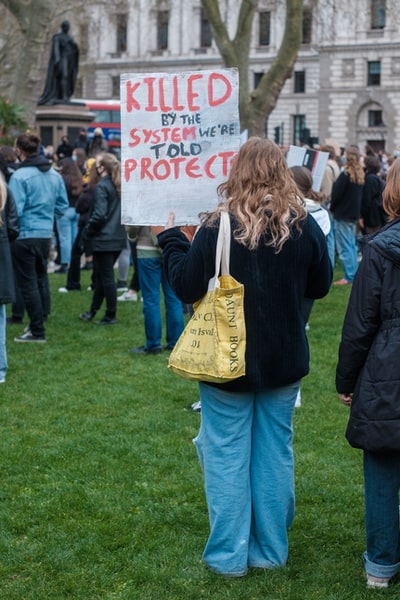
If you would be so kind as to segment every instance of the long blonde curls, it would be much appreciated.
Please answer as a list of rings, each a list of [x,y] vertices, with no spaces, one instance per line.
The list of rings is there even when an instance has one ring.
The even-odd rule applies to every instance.
[[[110,176],[119,196],[121,193],[121,170],[120,163],[114,155],[110,153],[106,153],[99,155],[97,160],[98,164],[104,166],[107,173]]]
[[[266,244],[274,248],[276,253],[280,252],[284,244],[290,237],[292,227],[296,227],[300,232],[300,224],[306,218],[306,214],[301,195],[298,190],[286,161],[279,147],[270,140],[255,137],[251,137],[240,149],[232,165],[228,180],[218,187],[218,194],[224,199],[214,214],[208,216],[206,223],[213,224],[222,209],[226,208],[235,218],[238,224],[234,232],[234,236],[237,241],[252,250],[256,249],[262,235],[267,232],[267,239]]]
[[[350,177],[350,182],[360,185],[364,184],[365,175],[360,161],[361,157],[360,153],[355,147],[349,146],[351,147],[346,148],[346,161],[344,167],[344,172]]]

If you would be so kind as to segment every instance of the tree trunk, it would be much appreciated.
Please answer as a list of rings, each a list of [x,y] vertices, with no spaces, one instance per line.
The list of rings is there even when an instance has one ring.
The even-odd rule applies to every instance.
[[[18,25],[19,31],[13,44],[14,65],[12,79],[7,86],[7,95],[11,101],[24,105],[30,109],[27,120],[31,127],[34,122],[34,112],[37,100],[41,92],[38,86],[42,83],[41,71],[46,68],[48,57],[48,48],[54,16],[56,11],[55,7],[56,3],[52,0],[1,0],[0,4],[6,7],[15,18]]]
[[[240,9],[235,38],[231,40],[221,16],[218,0],[200,0],[212,28],[214,39],[226,67],[237,67],[239,72],[239,110],[241,129],[248,130],[249,135],[264,135],[265,122],[269,115],[275,107],[281,91],[285,82],[291,75],[301,43],[302,35],[302,18],[303,0],[286,0],[286,22],[285,31],[279,51],[268,72],[263,75],[257,88],[250,95],[249,88],[249,56],[253,21],[259,2],[255,0],[243,0]]]

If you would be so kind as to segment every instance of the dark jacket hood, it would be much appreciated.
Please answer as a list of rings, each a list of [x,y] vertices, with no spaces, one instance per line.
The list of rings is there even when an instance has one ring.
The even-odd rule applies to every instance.
[[[384,227],[371,238],[367,243],[370,245],[396,265],[400,267],[400,218],[398,218],[391,222]]]
[[[34,167],[38,168],[42,172],[48,172],[51,168],[51,163],[44,157],[40,155],[36,155],[31,157],[26,158],[19,166],[19,168],[28,167]]]

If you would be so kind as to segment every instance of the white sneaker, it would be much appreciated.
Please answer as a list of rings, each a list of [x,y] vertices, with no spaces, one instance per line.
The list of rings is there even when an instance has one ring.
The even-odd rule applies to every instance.
[[[128,290],[129,291],[125,291],[122,295],[117,298],[118,301],[132,301],[136,302],[138,298],[137,294],[136,292],[132,293]]]
[[[63,293],[68,293],[69,291],[66,287],[62,287],[58,289],[58,292]]]
[[[390,579],[389,577],[376,577],[369,574],[367,574],[367,587],[370,588],[388,588]]]
[[[201,413],[201,401],[198,401],[194,402],[185,408],[185,410],[190,410],[197,413]]]
[[[0,378],[0,384],[5,383],[5,378]]]

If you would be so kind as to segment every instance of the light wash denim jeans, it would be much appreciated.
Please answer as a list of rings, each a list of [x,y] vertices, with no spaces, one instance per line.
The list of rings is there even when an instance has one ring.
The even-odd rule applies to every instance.
[[[144,321],[146,338],[146,348],[160,347],[162,338],[162,319],[160,302],[161,300],[161,286],[163,291],[166,316],[166,343],[168,347],[173,348],[184,328],[183,310],[183,306],[181,302],[174,293],[168,282],[163,266],[162,257],[157,258],[138,258],[138,268],[140,287],[142,292]]]
[[[399,514],[400,466],[400,452],[377,453],[364,451],[365,514],[367,549],[363,556],[366,572],[376,577],[391,577],[400,571],[400,547]]]
[[[292,417],[300,381],[287,387],[256,393],[232,393],[204,383],[200,383],[201,413],[201,425],[198,437],[194,440],[203,470],[210,523],[210,533],[203,555],[204,562],[213,570],[226,576],[243,576],[249,567],[273,568],[285,565],[288,554],[288,542],[287,531],[293,520],[295,512],[293,439]]]
[[[65,213],[57,222],[59,238],[61,261],[62,264],[69,264],[71,261],[71,253],[73,244],[77,235],[78,223],[79,216],[74,207],[70,206]]]
[[[357,223],[349,221],[334,220],[334,227],[336,243],[336,249],[344,271],[344,278],[350,282],[353,282],[358,268],[357,251],[357,242],[355,232]]]
[[[6,304],[0,304],[0,381],[5,379],[8,367],[7,359],[6,344]]]

